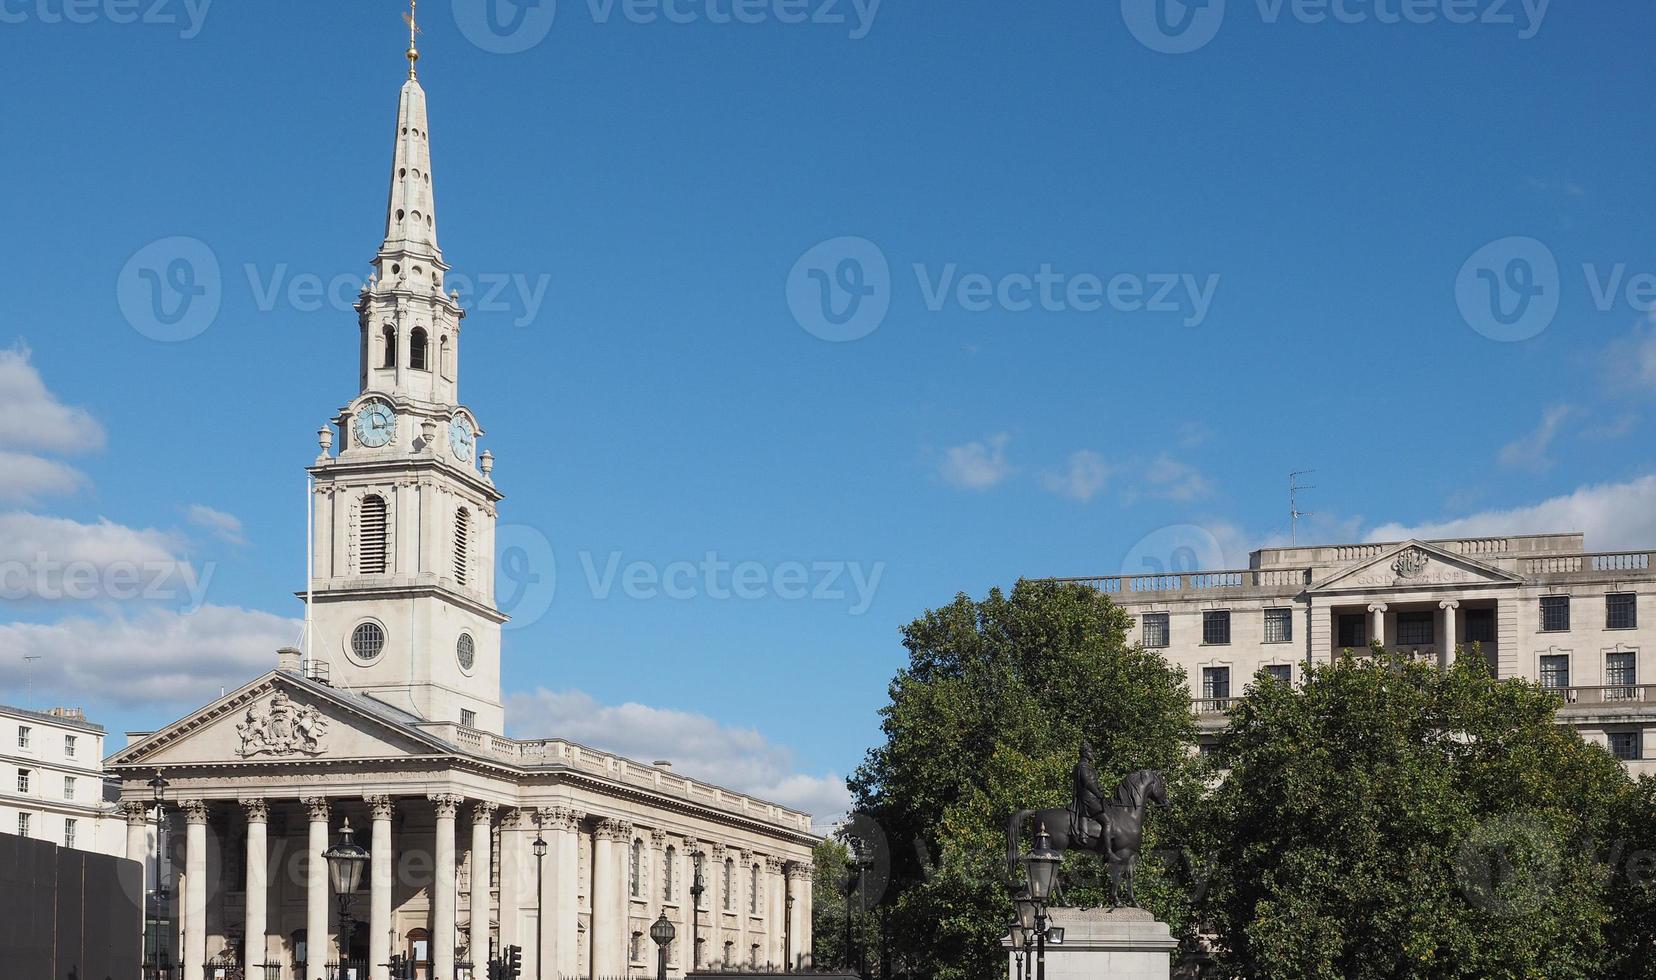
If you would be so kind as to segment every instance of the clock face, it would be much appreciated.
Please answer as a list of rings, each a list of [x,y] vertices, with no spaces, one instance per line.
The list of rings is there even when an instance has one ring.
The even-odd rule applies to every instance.
[[[370,448],[378,448],[387,445],[394,438],[396,427],[396,414],[389,404],[379,401],[371,401],[360,407],[354,419],[355,432],[359,443]]]
[[[464,415],[456,415],[451,421],[449,432],[449,438],[451,450],[456,458],[464,462],[468,462],[472,459],[475,447],[475,433],[469,420]]]

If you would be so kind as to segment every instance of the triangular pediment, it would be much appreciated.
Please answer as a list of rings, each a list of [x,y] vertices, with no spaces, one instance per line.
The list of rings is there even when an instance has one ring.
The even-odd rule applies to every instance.
[[[1449,552],[1438,546],[1417,540],[1410,540],[1387,550],[1380,555],[1349,568],[1339,570],[1307,589],[1312,593],[1468,586],[1515,585],[1522,581],[1518,576],[1482,562]]]
[[[109,758],[110,765],[180,765],[262,763],[333,759],[377,759],[450,754],[454,749],[437,739],[393,719],[394,709],[380,709],[361,698],[279,671],[267,675],[123,749]]]

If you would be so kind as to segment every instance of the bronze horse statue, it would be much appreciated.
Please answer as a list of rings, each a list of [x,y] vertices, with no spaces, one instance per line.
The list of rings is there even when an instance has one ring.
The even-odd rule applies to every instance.
[[[1052,848],[1058,851],[1089,850],[1099,854],[1108,865],[1110,903],[1112,907],[1134,906],[1133,865],[1142,846],[1146,812],[1149,804],[1167,805],[1167,790],[1162,774],[1153,770],[1139,770],[1128,775],[1120,782],[1111,798],[1097,809],[1102,821],[1083,811],[1079,802],[1068,807],[1018,811],[1010,817],[1007,830],[1008,866],[1014,880],[1020,875],[1020,840],[1024,826],[1032,816],[1049,837]]]

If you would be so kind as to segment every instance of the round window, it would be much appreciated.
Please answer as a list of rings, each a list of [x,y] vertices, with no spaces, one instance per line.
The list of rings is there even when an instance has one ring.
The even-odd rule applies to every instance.
[[[352,633],[350,643],[352,652],[357,658],[370,661],[375,659],[382,653],[385,642],[385,631],[378,623],[366,622],[357,626]]]
[[[475,642],[470,633],[462,633],[458,638],[456,650],[457,658],[462,669],[468,671],[473,668],[475,661]]]

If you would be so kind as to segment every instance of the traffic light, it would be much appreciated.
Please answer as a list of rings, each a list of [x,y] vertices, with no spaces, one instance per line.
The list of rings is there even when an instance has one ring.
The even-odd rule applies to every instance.
[[[499,960],[491,958],[488,962],[487,967],[488,980],[502,980],[502,974],[503,970],[501,962]]]
[[[506,976],[501,980],[517,980],[522,974],[522,946],[514,945],[507,948]]]

